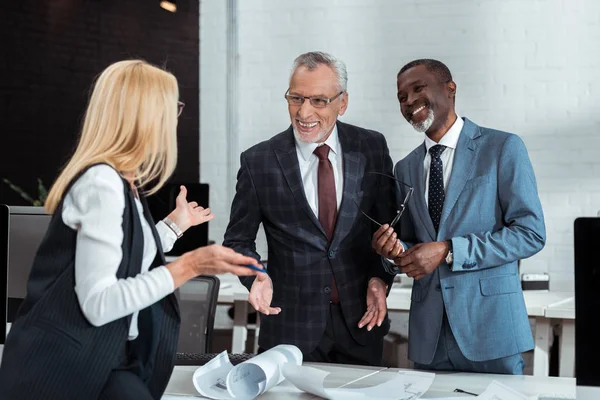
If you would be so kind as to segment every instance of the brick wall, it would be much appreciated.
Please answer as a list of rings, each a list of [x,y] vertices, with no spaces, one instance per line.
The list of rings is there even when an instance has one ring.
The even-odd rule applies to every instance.
[[[229,193],[232,184],[228,178],[228,170],[232,167],[228,165],[227,100],[227,1],[200,0],[200,7],[202,11],[200,15],[200,85],[202,89],[200,97],[200,181],[210,184],[209,201],[210,207],[216,218],[209,223],[209,238],[221,244],[228,219],[231,200]]]
[[[458,86],[457,111],[479,124],[516,133],[524,139],[534,165],[546,218],[548,240],[544,251],[522,263],[523,272],[549,272],[552,290],[573,290],[573,268],[572,224],[575,217],[595,215],[600,208],[600,116],[596,110],[600,97],[600,86],[597,75],[600,70],[600,56],[597,50],[600,37],[600,3],[592,0],[567,1],[473,0],[368,1],[362,0],[302,1],[238,0],[239,75],[237,147],[240,151],[285,129],[290,124],[283,95],[287,87],[291,63],[298,54],[312,50],[328,51],[344,60],[348,66],[350,103],[344,121],[378,130],[386,135],[395,162],[424,140],[401,117],[395,94],[395,76],[400,67],[412,59],[427,57],[440,59],[450,67]],[[202,136],[203,149],[211,142],[212,152],[202,151],[202,166],[216,163],[210,176],[203,166],[202,180],[212,182],[213,193],[220,193],[217,218],[211,224],[211,237],[220,241],[227,223],[231,199],[226,195],[235,182],[220,179],[227,167],[221,163],[227,156],[227,130],[220,105],[202,116],[202,127],[211,125],[211,137]],[[226,100],[213,96],[224,91],[207,92],[205,82],[215,88],[225,83],[225,9],[223,5],[209,7],[203,3],[203,19],[214,25],[201,24],[202,40],[206,45],[201,50],[203,67],[209,54],[217,60],[209,75],[206,67],[202,69],[202,102],[218,99],[222,105]],[[260,239],[257,247],[266,255],[266,244]]]
[[[180,181],[198,182],[199,110],[199,80],[198,73],[199,31],[198,24],[199,4],[197,0],[178,1],[178,13],[170,13],[160,8],[157,1],[138,0],[68,1],[53,0],[41,2],[25,0],[21,1],[4,1],[0,3],[0,34],[2,41],[0,54],[0,177],[7,177],[31,193],[35,193],[36,178],[41,177],[46,185],[50,185],[71,153],[78,133],[88,94],[93,78],[112,62],[124,59],[140,57],[159,65],[164,65],[178,77],[182,99],[187,104],[179,123],[180,162],[174,178]],[[21,204],[21,199],[4,184],[0,184],[0,203]]]

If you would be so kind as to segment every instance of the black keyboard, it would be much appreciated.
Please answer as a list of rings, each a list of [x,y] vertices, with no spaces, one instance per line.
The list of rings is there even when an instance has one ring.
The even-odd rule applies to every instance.
[[[177,353],[175,365],[195,365],[199,366],[203,365],[207,363],[219,354],[217,353]],[[247,353],[228,353],[229,360],[234,366],[243,362],[253,357],[255,354]]]

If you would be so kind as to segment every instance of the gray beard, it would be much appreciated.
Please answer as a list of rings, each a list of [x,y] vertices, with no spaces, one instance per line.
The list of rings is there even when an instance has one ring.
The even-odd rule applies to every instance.
[[[322,141],[325,136],[331,131],[332,131],[334,126],[337,121],[337,119],[330,127],[324,130],[321,130],[312,140],[308,141],[306,141],[306,137],[299,133],[298,132],[294,126],[293,128],[293,132],[295,137],[299,142],[306,143],[316,143]]]
[[[419,132],[424,133],[429,129],[434,121],[434,114],[432,110],[428,108],[428,114],[427,118],[423,121],[419,123],[413,123],[411,120],[410,122],[412,126],[415,130]]]

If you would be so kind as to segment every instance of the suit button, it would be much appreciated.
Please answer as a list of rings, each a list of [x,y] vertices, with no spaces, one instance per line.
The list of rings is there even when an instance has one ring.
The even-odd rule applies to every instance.
[[[439,284],[437,284],[435,288],[437,291],[441,291],[441,285]]]
[[[335,251],[331,250],[328,255],[330,257],[328,258],[333,258],[335,255]]]
[[[323,292],[327,294],[331,293],[331,288],[327,286],[323,289]]]

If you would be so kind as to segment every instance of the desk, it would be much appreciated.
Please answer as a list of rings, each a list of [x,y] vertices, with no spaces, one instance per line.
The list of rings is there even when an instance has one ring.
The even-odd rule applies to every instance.
[[[426,399],[433,399],[443,397],[456,397],[461,395],[452,391],[457,387],[477,394],[482,393],[494,379],[528,396],[534,396],[540,394],[552,394],[575,397],[576,391],[575,378],[540,377],[532,376],[514,376],[489,374],[451,373],[437,373],[432,386],[421,398]],[[331,373],[325,380],[326,387],[365,387],[379,384],[390,379],[392,375],[402,370],[371,367],[361,367],[342,365],[311,363],[303,364],[314,367]],[[178,395],[195,393],[191,380],[194,370],[198,367],[188,366],[176,366],[163,400],[176,400]],[[277,399],[315,399],[314,396],[302,392],[285,380],[281,384],[260,396],[260,400]],[[600,388],[580,388],[582,396],[577,392],[579,400],[597,400],[600,396]]]
[[[565,344],[565,349],[561,371],[572,377],[573,373],[566,372],[573,370],[574,350],[574,306],[571,314],[566,308],[573,297],[573,293],[569,292],[523,291],[529,318],[535,318],[535,339],[533,376],[549,376],[549,353],[553,332],[550,318],[563,318],[563,333],[561,337]],[[228,284],[219,293],[219,304],[234,304],[234,323],[232,345],[232,353],[244,352],[244,346],[247,336],[247,315],[248,305],[247,301],[248,291],[239,281],[237,277],[230,274],[218,276],[222,283]],[[410,308],[411,288],[403,287],[392,287],[387,300],[388,311],[409,312]],[[570,320],[560,316],[563,315],[573,315]],[[546,313],[551,307],[550,316]],[[257,331],[255,337],[259,336]]]
[[[528,316],[535,319],[535,326],[534,342],[535,340],[533,374],[535,376],[549,376],[549,355],[551,340],[553,333],[550,318],[546,314],[549,307],[562,304],[573,298],[573,292],[524,291],[524,298],[527,310]],[[392,287],[389,294],[387,302],[389,311],[406,312],[410,311],[410,306],[411,288],[401,287]],[[569,362],[565,361],[565,370],[569,369]],[[567,351],[565,355],[565,360],[570,359]],[[565,336],[568,343],[570,337]],[[567,328],[567,336],[569,333],[569,328]],[[557,311],[563,309],[557,308]]]
[[[559,375],[566,377],[575,377],[575,298],[572,296],[568,298],[554,303],[548,306],[545,311],[545,316],[547,319],[556,320],[559,326]]]
[[[387,369],[383,367],[359,367],[347,365],[324,364],[314,363],[304,363],[304,365],[315,367],[331,373],[325,380],[325,385],[330,388],[341,387],[360,387],[358,382],[378,373],[378,372]],[[192,378],[194,371],[199,367],[191,366],[176,366],[174,370],[162,400],[177,400],[179,395],[189,395],[193,393],[197,393],[192,383]],[[285,380],[277,386],[273,388],[259,397],[261,400],[298,399],[316,399],[316,397],[301,391],[286,380]]]
[[[600,398],[600,387],[591,387],[577,386],[576,391],[576,399],[579,400],[596,400]]]
[[[550,319],[546,314],[546,310],[554,304],[560,304],[574,295],[570,292],[523,291],[524,295],[528,316],[535,318],[535,332],[534,337],[535,345],[534,349],[533,376],[549,376],[549,355],[551,340],[553,337],[553,331]]]
[[[481,394],[493,380],[495,380],[516,390],[521,393],[528,396],[533,396],[541,394],[557,394],[565,396],[575,397],[576,389],[576,383],[574,378],[550,377],[501,375],[497,374],[484,374],[449,372],[437,372],[433,383],[429,389],[421,398],[424,399],[433,399],[442,397],[461,396],[466,395],[453,392],[456,387],[474,393]],[[378,376],[366,379],[363,383],[371,385],[380,383],[389,379],[389,375],[403,369],[390,369],[383,371]]]
[[[244,353],[248,327],[247,322],[248,307],[250,307],[248,300],[248,290],[241,283],[238,277],[232,274],[217,275],[220,281],[220,286],[217,303],[220,305],[233,305],[234,309],[234,315],[232,339],[232,353]],[[257,341],[259,332],[258,323],[255,334],[255,341]]]

